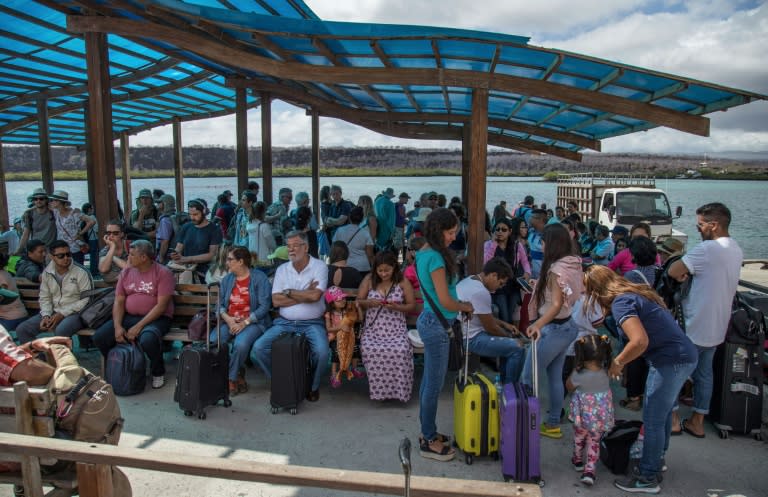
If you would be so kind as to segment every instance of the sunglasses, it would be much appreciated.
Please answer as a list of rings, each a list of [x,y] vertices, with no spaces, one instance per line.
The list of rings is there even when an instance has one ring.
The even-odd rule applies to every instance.
[[[508,232],[509,230],[510,229],[502,228],[497,228],[496,227],[495,232]]]
[[[123,232],[121,231],[105,231],[105,234],[108,235],[112,235],[116,236],[121,234]]]
[[[46,197],[34,197],[33,200],[36,201],[46,201],[49,199]]]
[[[72,253],[70,252],[66,252],[68,253],[51,254],[54,255],[52,256],[58,259],[70,258],[72,257]]]

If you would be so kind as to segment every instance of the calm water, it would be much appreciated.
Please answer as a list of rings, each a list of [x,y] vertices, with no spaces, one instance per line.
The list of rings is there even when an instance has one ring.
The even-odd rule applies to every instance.
[[[731,233],[738,241],[743,249],[746,258],[768,258],[768,219],[762,213],[768,194],[768,183],[740,181],[660,180],[656,186],[666,191],[673,210],[678,205],[683,206],[683,217],[675,222],[675,227],[688,234],[690,242],[697,242],[698,236],[695,225],[695,209],[702,204],[717,201],[724,202],[732,211],[734,219],[731,228]],[[421,193],[432,190],[445,194],[448,198],[460,195],[461,182],[459,177],[399,177],[395,178],[357,177],[323,177],[320,184],[338,184],[342,186],[345,198],[356,202],[359,195],[367,194],[373,198],[386,187],[392,187],[398,195],[402,190],[412,197],[411,201],[417,199]],[[549,208],[555,207],[556,193],[556,184],[527,179],[490,177],[487,184],[487,209],[491,212],[496,204],[504,198],[511,207],[528,194],[533,195],[538,203],[545,202]],[[201,197],[207,199],[211,206],[218,193],[226,189],[236,190],[236,178],[187,178],[184,185],[186,199]],[[11,218],[21,214],[26,205],[26,198],[34,188],[41,186],[39,182],[10,182],[6,184]],[[67,191],[74,205],[79,206],[87,200],[87,186],[85,181],[56,182],[56,188]],[[137,179],[132,182],[132,191],[135,196],[141,188],[160,188],[173,195],[174,187],[173,178],[157,179]],[[273,192],[286,185],[294,190],[311,192],[311,178],[275,178]],[[118,180],[117,191],[121,198],[121,187]]]

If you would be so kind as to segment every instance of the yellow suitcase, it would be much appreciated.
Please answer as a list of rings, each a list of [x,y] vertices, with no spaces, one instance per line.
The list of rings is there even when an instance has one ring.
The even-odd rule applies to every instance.
[[[454,386],[454,433],[456,446],[465,453],[465,462],[471,465],[475,456],[491,456],[496,460],[499,456],[500,430],[498,393],[493,383],[484,375],[480,373],[475,373],[466,376],[459,374]]]

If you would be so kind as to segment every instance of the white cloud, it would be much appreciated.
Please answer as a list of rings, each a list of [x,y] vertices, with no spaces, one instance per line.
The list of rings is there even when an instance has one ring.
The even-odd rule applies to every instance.
[[[765,61],[765,48],[768,44],[768,6],[752,0],[700,0],[692,3],[679,0],[616,0],[609,2],[598,0],[539,0],[535,2],[500,2],[496,0],[444,0],[438,4],[428,0],[306,0],[322,20],[430,25],[483,30],[532,37],[530,44],[565,50],[742,89],[768,94],[768,66]],[[603,141],[603,151],[682,152],[702,152],[724,150],[768,151],[768,102],[764,101],[706,116],[711,119],[711,137],[705,138],[663,128]],[[321,146],[362,146],[391,145],[425,147],[460,147],[457,142],[408,140],[387,137],[338,120],[321,118]],[[303,110],[275,101],[272,112],[273,145],[278,146],[310,145],[310,119]],[[235,123],[233,116],[183,124],[184,145],[209,144],[235,145]],[[133,144],[168,144],[171,140],[170,126],[143,133],[132,139]],[[260,145],[260,110],[250,110],[248,121],[249,145]]]

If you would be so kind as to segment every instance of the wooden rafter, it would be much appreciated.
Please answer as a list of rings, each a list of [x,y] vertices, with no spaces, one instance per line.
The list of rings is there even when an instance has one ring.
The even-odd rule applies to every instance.
[[[431,43],[437,69],[442,69],[442,59],[439,51],[439,47],[437,41],[433,39]],[[446,86],[441,86],[441,91],[443,98],[445,107],[447,112],[451,114],[451,103],[448,94]]]
[[[394,66],[385,52],[381,48],[377,42],[371,41],[370,45],[384,66],[389,69],[394,67]],[[412,95],[407,85],[400,84],[402,88],[405,95],[416,112],[420,112],[421,111],[420,107]],[[393,84],[399,84],[398,82]]]
[[[483,87],[566,102],[651,122],[683,131],[706,136],[709,132],[709,119],[699,116],[695,116],[643,102],[634,101],[603,93],[596,99],[594,92],[550,82],[506,75],[442,69],[372,68],[322,67],[296,63],[275,61],[246,51],[236,49],[177,29],[129,20],[103,17],[67,16],[67,27],[74,32],[108,32],[123,35],[141,32],[143,36],[164,41],[219,62],[238,66],[280,78],[327,83],[444,85],[476,88]],[[372,42],[372,47],[386,57],[376,43]]]

